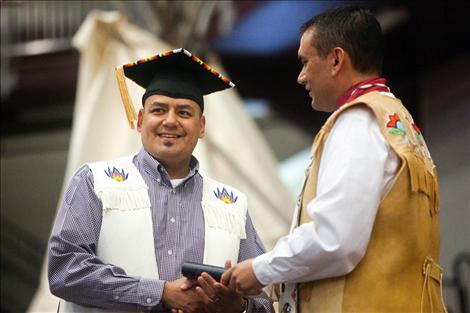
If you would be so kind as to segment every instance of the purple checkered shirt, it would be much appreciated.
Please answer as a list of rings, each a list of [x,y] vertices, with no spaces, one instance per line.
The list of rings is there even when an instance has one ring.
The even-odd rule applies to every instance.
[[[49,243],[49,281],[51,292],[62,299],[82,305],[107,309],[130,310],[162,309],[161,298],[165,281],[172,281],[181,277],[181,265],[186,261],[202,263],[204,247],[204,219],[201,205],[203,180],[198,171],[199,165],[194,156],[191,161],[189,174],[181,184],[173,188],[166,172],[162,165],[143,149],[132,160],[148,186],[152,213],[154,238],[159,275],[159,279],[134,277],[128,276],[122,268],[104,263],[95,255],[102,221],[102,205],[94,191],[92,171],[86,165],[79,169],[72,179],[64,195],[63,201],[56,218]],[[252,224],[251,219],[247,215],[246,230],[247,238],[240,241],[239,261],[258,256],[264,252],[264,247]],[[254,298],[254,312],[274,312],[271,304],[267,299]]]

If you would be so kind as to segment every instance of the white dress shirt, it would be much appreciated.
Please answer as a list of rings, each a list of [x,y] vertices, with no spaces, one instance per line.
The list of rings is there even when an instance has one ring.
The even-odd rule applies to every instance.
[[[312,221],[299,226],[290,234],[279,239],[273,250],[254,258],[253,269],[258,280],[265,285],[282,282],[303,282],[344,275],[353,270],[365,254],[380,201],[389,189],[400,165],[400,161],[381,133],[375,115],[366,106],[357,106],[344,111],[337,119],[325,143],[318,174],[317,195],[307,206],[307,211]]]

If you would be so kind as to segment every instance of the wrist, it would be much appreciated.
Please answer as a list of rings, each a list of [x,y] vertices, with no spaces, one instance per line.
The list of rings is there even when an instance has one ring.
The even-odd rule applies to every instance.
[[[165,281],[163,288],[161,300],[161,303],[164,308],[169,308],[173,307],[171,306],[172,304],[170,303],[172,298],[171,293],[172,295],[172,286],[171,282],[167,281]]]

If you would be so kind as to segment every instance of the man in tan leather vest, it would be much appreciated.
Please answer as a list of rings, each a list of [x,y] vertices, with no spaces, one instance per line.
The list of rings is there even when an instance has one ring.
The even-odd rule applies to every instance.
[[[294,216],[291,233],[280,239],[272,251],[233,266],[222,278],[222,282],[241,294],[255,294],[265,285],[281,283],[279,312],[445,312],[442,296],[442,270],[439,264],[439,195],[437,173],[421,132],[404,106],[390,91],[384,78],[380,77],[383,51],[381,28],[374,16],[363,8],[343,7],[329,10],[308,20],[300,29],[302,35],[297,55],[303,67],[298,77],[299,84],[304,85],[312,100],[311,105],[315,110],[333,112],[315,138],[305,180]]]

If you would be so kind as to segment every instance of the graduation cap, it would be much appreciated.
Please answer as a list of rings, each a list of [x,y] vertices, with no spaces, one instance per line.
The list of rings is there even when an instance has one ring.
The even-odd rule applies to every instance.
[[[134,122],[137,118],[136,114],[129,95],[125,79],[127,77],[146,90],[142,98],[142,103],[144,103],[146,98],[156,94],[168,96],[174,98],[182,98],[194,100],[201,108],[202,112],[204,108],[204,103],[203,96],[218,91],[235,86],[232,82],[205,63],[199,58],[183,48],[173,50],[158,54],[148,58],[138,60],[134,62],[123,65],[116,68],[116,75],[121,95],[130,127],[134,129]]]

